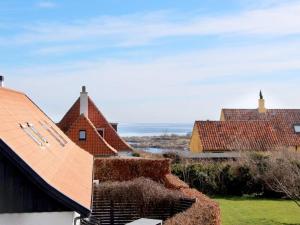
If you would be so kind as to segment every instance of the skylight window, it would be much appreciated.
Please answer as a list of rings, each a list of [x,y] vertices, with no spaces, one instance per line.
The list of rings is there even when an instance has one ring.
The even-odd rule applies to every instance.
[[[40,146],[43,146],[44,145],[44,141],[30,128],[32,127],[29,127],[28,122],[26,125],[20,124],[20,126],[27,135]]]
[[[296,124],[295,123],[294,128],[295,133],[299,133],[300,135],[300,124]]]
[[[39,121],[39,122],[44,129],[48,131],[53,138],[62,146],[64,147],[67,143],[67,142],[54,128],[45,121],[43,122]]]
[[[27,122],[27,127],[28,125],[29,129],[31,129],[34,134],[41,140],[46,144],[48,144],[48,143],[47,139],[40,134],[35,128],[32,124],[28,123]]]

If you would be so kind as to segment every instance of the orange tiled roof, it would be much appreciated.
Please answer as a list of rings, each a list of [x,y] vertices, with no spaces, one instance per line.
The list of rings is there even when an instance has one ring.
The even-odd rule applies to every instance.
[[[89,96],[88,99],[88,118],[91,122],[95,128],[105,128],[105,133],[104,138],[107,144],[106,149],[111,147],[118,151],[131,151],[132,149],[118,134],[112,126],[96,106]],[[68,134],[70,128],[80,115],[80,99],[79,97],[73,105],[58,124],[63,131]],[[72,136],[71,139],[75,142],[80,145],[80,143],[77,136]],[[97,140],[92,139],[88,142],[94,142],[88,145],[96,145]],[[104,148],[103,153],[104,154],[108,153]],[[100,150],[97,151],[100,153]],[[87,151],[89,150],[85,148]]]
[[[81,114],[68,130],[66,133],[71,139],[78,139],[78,131],[84,129],[86,132],[87,140],[85,141],[79,141],[77,142],[80,147],[87,150],[87,151],[96,156],[99,155],[117,155],[117,151],[107,143],[105,139],[101,136],[100,135],[95,127],[89,119],[83,114]],[[93,141],[89,141],[90,138]]]
[[[75,204],[78,209],[82,209],[87,213],[91,207],[92,184],[93,157],[74,143],[56,126],[54,122],[35,105],[25,94],[4,88],[0,88],[0,137],[2,142],[0,149],[3,153],[6,151],[13,155],[33,173],[38,177],[38,179],[57,194],[64,197]],[[44,142],[41,147],[32,137],[32,131],[26,123],[30,123],[33,127],[48,143]],[[26,129],[20,127],[20,123],[26,128]],[[29,131],[29,135],[25,130]]]
[[[271,150],[275,148],[279,148],[281,145],[276,130],[272,127],[271,123],[262,121],[228,121],[196,121],[196,125],[198,130],[202,146],[204,151],[244,150]]]
[[[282,145],[291,146],[300,146],[300,135],[295,133],[294,129],[294,125],[300,123],[300,109],[267,109],[266,113],[259,113],[257,109],[222,109],[225,121],[269,121],[272,125],[275,130],[279,133]]]

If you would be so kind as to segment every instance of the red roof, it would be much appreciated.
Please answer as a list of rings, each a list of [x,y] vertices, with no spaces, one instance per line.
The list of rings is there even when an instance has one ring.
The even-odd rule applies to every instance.
[[[81,128],[77,125],[77,129],[78,130],[74,131],[75,123],[77,123],[80,116],[80,98],[77,99],[73,105],[59,123],[58,126],[76,143],[92,154],[97,155],[106,155],[109,153],[114,154],[119,151],[132,151],[132,148],[120,137],[116,131],[96,106],[89,96],[88,98],[88,116],[87,121],[89,121],[88,126],[92,126],[94,131],[97,131],[98,128],[104,129],[104,136],[103,138],[96,135],[93,135],[94,138],[90,138],[85,142],[90,142],[85,144],[78,140],[78,133]],[[77,133],[77,135],[69,135],[73,132]],[[94,146],[93,148],[94,150],[86,146]]]
[[[227,150],[231,151],[236,150],[271,150],[275,148],[279,148],[281,145],[276,131],[269,122],[253,121],[196,121],[195,123],[197,127],[202,146],[203,146],[203,151],[222,151]]]
[[[101,155],[101,156],[106,155],[116,155],[117,151],[112,147],[107,142],[98,132],[95,127],[92,123],[86,116],[82,114],[77,119],[68,130],[66,133],[71,140],[78,140],[78,131],[81,130],[85,130],[86,132],[86,140],[81,141],[77,141],[77,143],[81,148],[85,149],[90,153],[96,156]]]
[[[0,88],[0,139],[1,137],[0,152],[8,154],[17,160],[15,161],[36,177],[40,185],[48,189],[54,190],[55,196],[60,196],[75,205],[78,210],[83,209],[88,212],[91,205],[92,185],[93,157],[74,143],[57,127],[55,123],[32,102],[25,94],[4,88]]]
[[[225,121],[269,121],[274,129],[279,133],[281,143],[286,146],[300,146],[300,134],[296,134],[293,127],[297,124],[300,124],[300,109],[267,109],[266,113],[259,113],[257,109],[222,109]]]

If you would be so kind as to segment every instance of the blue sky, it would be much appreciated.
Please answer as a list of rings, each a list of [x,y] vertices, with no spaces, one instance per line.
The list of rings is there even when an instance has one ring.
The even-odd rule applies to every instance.
[[[296,0],[188,0],[121,0],[57,1],[12,0],[0,2],[0,74],[4,74],[7,87],[24,91],[57,122],[77,98],[82,84],[86,85],[91,97],[110,120],[121,122],[192,122],[197,119],[219,119],[220,109],[226,107],[252,108],[257,107],[258,91],[262,89],[269,107],[299,108],[300,54],[300,1]]]

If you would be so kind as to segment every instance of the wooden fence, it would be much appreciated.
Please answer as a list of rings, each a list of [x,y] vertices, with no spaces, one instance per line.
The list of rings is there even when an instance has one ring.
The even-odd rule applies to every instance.
[[[89,218],[81,220],[81,225],[123,225],[143,217],[147,218],[165,220],[171,217],[177,213],[187,210],[196,200],[190,199],[181,199],[173,203],[164,203],[158,204],[154,206],[147,206],[146,212],[141,213],[141,210],[137,203],[133,201],[129,202],[114,202],[110,200],[106,199],[99,199],[96,195],[93,201],[93,205],[92,212]]]

